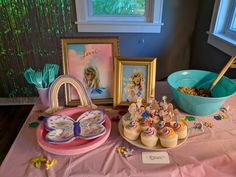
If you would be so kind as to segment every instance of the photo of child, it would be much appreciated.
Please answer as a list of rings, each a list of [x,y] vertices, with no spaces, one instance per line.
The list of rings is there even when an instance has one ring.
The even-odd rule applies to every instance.
[[[124,66],[123,71],[124,76],[123,74],[122,91],[122,101],[125,102],[136,102],[137,97],[142,97],[144,100],[146,97],[146,78],[147,74],[145,68],[147,67],[143,66]]]

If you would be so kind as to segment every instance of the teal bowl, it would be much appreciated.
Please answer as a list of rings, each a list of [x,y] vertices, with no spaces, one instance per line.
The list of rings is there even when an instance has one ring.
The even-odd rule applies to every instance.
[[[175,102],[179,108],[186,112],[190,114],[202,116],[209,115],[217,111],[229,97],[233,95],[236,91],[236,84],[230,79],[224,76],[221,79],[214,88],[211,93],[211,97],[194,96],[189,94],[184,93],[177,90],[178,87],[201,88],[209,88],[211,84],[217,76],[217,74],[212,72],[200,70],[182,70],[173,73],[168,76],[167,81],[172,91]]]

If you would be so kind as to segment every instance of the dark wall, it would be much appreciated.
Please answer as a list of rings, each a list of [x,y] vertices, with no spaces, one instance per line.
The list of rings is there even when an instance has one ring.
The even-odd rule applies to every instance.
[[[194,38],[192,47],[191,56],[190,68],[195,69],[200,69],[207,70],[215,72],[219,72],[227,62],[230,58],[230,56],[224,53],[218,49],[211,45],[207,43],[208,36],[207,31],[209,30],[210,26],[211,19],[215,1],[211,0],[201,0],[199,6],[199,10],[198,17],[196,25],[194,32]],[[236,69],[231,69],[226,72],[226,76],[230,77],[231,78],[236,78]]]
[[[42,70],[45,63],[55,63],[61,65],[60,70],[60,74],[62,74],[62,58],[61,53],[60,38],[69,37],[104,36],[119,36],[120,55],[130,57],[157,57],[157,80],[161,80],[165,78],[172,72],[177,70],[189,68],[191,47],[193,36],[193,32],[195,27],[199,5],[199,0],[164,0],[163,15],[163,25],[161,33],[145,34],[147,33],[78,33],[76,23],[76,17],[74,1],[66,1],[62,0],[52,1],[46,1],[36,0],[20,2],[21,1],[6,1],[0,1],[3,13],[0,14],[0,70],[0,98],[30,97],[34,96],[38,96],[37,92],[34,86],[27,83],[23,77],[23,73],[27,68],[31,67],[36,70]]]
[[[161,33],[152,33],[154,34],[140,33],[82,33],[74,32],[72,36],[118,36],[120,44],[120,55],[130,57],[158,57],[157,66],[157,81],[167,77],[170,73],[177,70],[189,68],[190,58],[190,52],[194,28],[195,26],[198,9],[199,0],[165,0],[163,8],[163,20],[164,26],[162,26]],[[74,29],[76,32],[76,25]]]

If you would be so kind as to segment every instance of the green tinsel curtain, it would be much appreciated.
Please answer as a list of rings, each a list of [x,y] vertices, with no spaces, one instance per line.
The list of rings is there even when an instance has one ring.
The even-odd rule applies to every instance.
[[[21,97],[36,96],[36,92],[33,86],[28,84],[23,77],[23,73],[27,68],[31,67],[35,70],[41,70],[46,63],[55,63],[61,65],[61,61],[60,38],[72,32],[72,1],[56,0],[0,0],[0,83],[0,97]]]

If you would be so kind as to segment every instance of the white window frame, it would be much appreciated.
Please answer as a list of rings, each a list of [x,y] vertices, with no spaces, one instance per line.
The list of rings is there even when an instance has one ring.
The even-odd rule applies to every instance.
[[[87,0],[75,0],[77,17],[77,20],[76,25],[77,23],[78,32],[104,32],[135,33],[160,33],[161,31],[161,26],[163,25],[162,20],[162,18],[163,0],[149,0],[150,2],[148,5],[149,9],[148,11],[147,18],[145,19],[138,17],[124,17],[126,18],[121,20],[117,17],[106,17],[101,18],[93,17],[89,16],[88,11],[89,6]]]
[[[235,2],[235,0],[216,0],[215,3],[212,17],[210,27],[208,34],[209,34],[208,39],[208,43],[212,45],[227,54],[232,56],[236,54],[236,41],[234,37],[232,36],[232,32],[228,29],[230,24],[229,23],[230,17],[232,13],[232,8]]]
[[[230,17],[228,20],[228,24],[227,22],[226,26],[227,24],[225,32],[227,36],[228,36],[234,40],[236,40],[236,31],[235,31],[231,29],[230,30],[231,23],[233,19],[233,18],[236,14],[236,12],[234,12],[235,10],[236,0],[234,0],[233,4],[232,5],[233,10],[232,8],[230,11],[230,15],[229,13]]]

